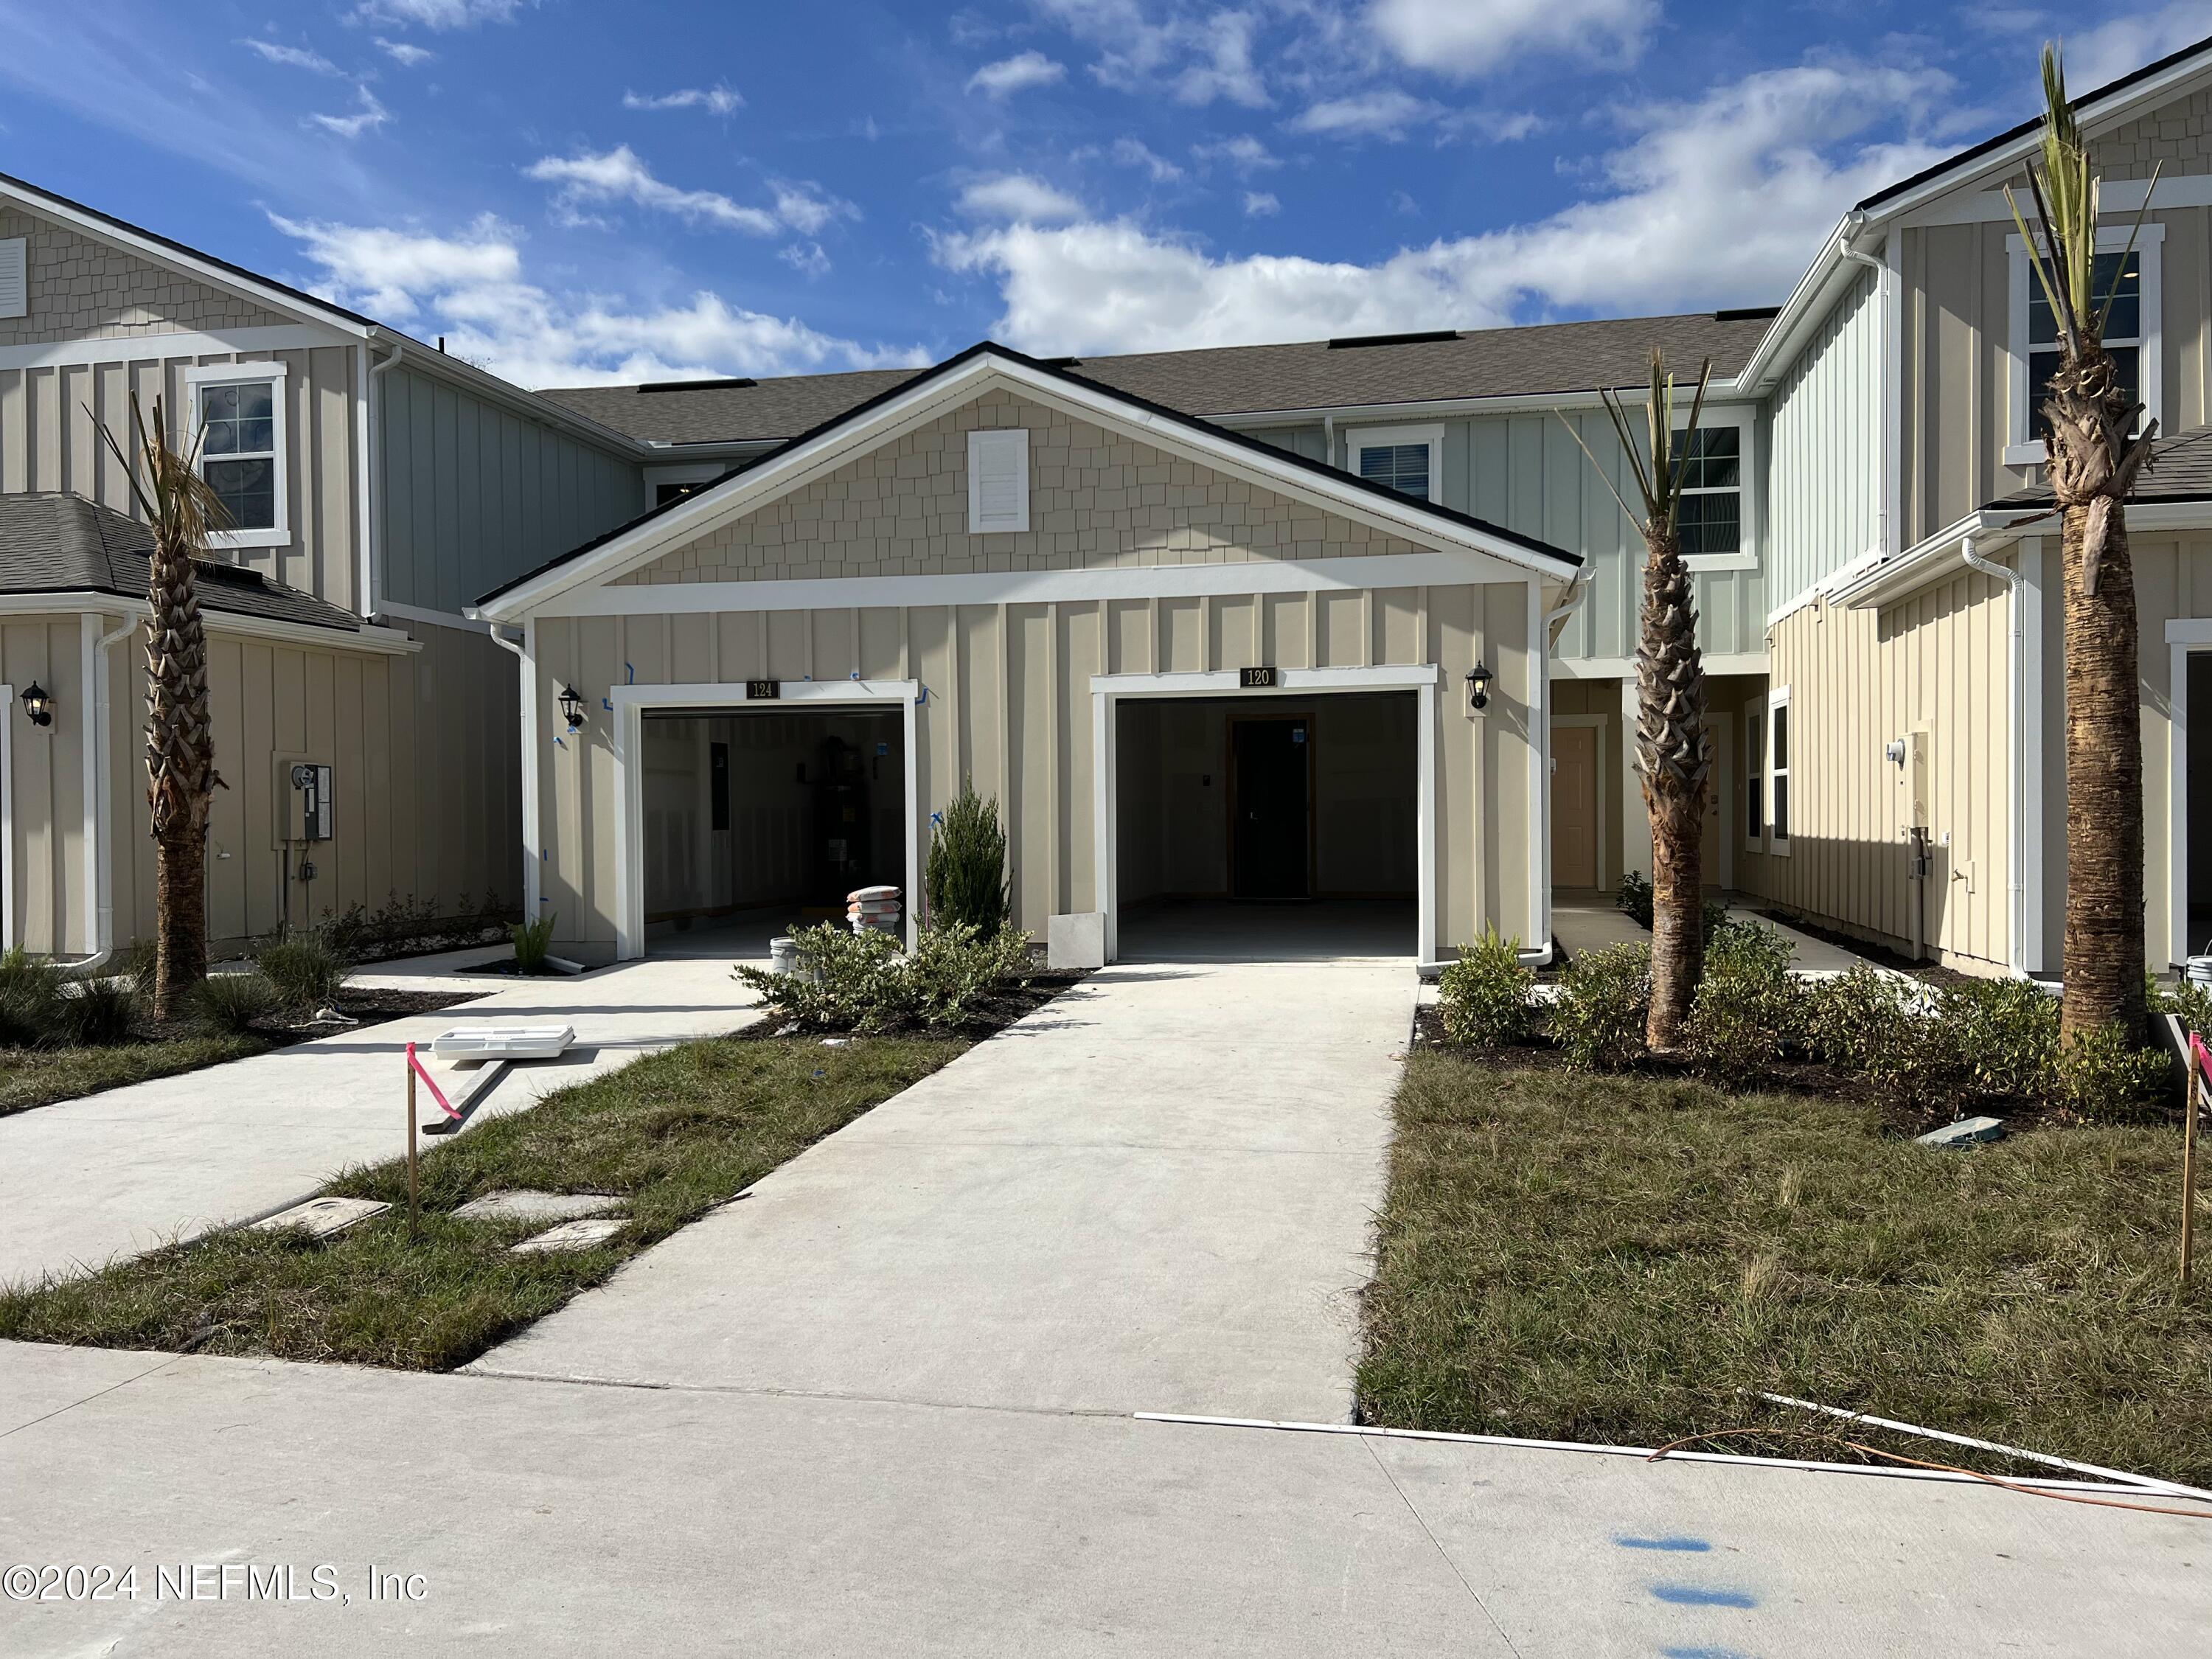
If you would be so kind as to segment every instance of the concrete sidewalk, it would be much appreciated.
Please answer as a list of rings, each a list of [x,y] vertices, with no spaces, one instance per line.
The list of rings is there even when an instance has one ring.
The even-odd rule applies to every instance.
[[[471,1368],[482,1373],[816,1394],[1031,1410],[1170,1410],[1341,1420],[1350,1410],[1358,1291],[1368,1276],[1370,1213],[1381,1199],[1390,1102],[1411,1021],[1417,981],[1407,962],[1130,964],[1109,969],[762,1180],[748,1198],[682,1231]]]
[[[1143,1423],[1124,1418],[663,1389],[616,1388],[0,1345],[0,1563],[138,1565],[137,1601],[0,1603],[0,1653],[7,1656],[586,1655],[957,1656],[1446,1654],[1553,1659],[1661,1655],[1866,1659],[1927,1654],[2197,1656],[2212,1620],[2208,1524],[1894,1478],[1669,1463],[1559,1452]],[[247,1569],[290,1565],[301,1599],[320,1564],[349,1601],[249,1600]],[[203,1601],[155,1600],[155,1570],[199,1563]],[[370,1571],[420,1576],[418,1600],[369,1600]]]
[[[267,1213],[307,1195],[343,1166],[404,1154],[404,1049],[456,1024],[491,1018],[563,1020],[576,1026],[578,1043],[562,1060],[513,1066],[492,1085],[477,1115],[487,1117],[526,1107],[545,1093],[686,1038],[740,1028],[755,1017],[725,961],[637,963],[574,979],[447,978],[453,963],[437,961],[429,975],[386,968],[362,976],[382,985],[489,992],[467,1006],[359,1029],[200,1071],[149,1081],[0,1119],[0,1284],[82,1271],[170,1239]]]

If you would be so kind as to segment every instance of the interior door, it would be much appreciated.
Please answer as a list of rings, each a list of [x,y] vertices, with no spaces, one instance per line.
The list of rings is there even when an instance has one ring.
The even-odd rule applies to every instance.
[[[1553,726],[1553,732],[1552,863],[1553,884],[1569,889],[1596,888],[1596,730],[1591,726]]]
[[[1310,720],[1305,716],[1233,720],[1231,727],[1232,772],[1231,895],[1239,899],[1300,899],[1310,896]]]

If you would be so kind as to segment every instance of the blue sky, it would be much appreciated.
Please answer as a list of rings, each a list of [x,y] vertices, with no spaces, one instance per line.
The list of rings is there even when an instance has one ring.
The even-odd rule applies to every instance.
[[[345,302],[531,386],[714,374],[799,373],[936,359],[988,335],[1039,353],[1098,353],[1777,302],[1853,200],[2032,111],[2036,47],[2059,21],[2037,8],[1819,0],[1797,4],[1660,0],[984,0],[963,6],[590,3],[590,0],[340,0],[296,5],[0,0],[0,169]],[[2212,32],[2212,0],[2081,10],[2067,46],[2077,90]]]

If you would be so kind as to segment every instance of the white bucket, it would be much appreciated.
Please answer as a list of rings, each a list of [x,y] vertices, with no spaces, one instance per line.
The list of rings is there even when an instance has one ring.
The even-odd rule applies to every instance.
[[[799,962],[795,940],[787,936],[778,936],[770,940],[770,970],[777,974],[790,974],[797,971]]]
[[[2197,955],[2188,957],[2185,964],[2185,979],[2191,985],[2202,988],[2212,988],[2212,955]]]

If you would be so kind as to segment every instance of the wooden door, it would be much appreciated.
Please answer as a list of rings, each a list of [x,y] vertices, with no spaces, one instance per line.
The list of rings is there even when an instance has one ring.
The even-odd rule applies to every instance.
[[[1554,886],[1589,890],[1597,886],[1596,853],[1598,830],[1596,804],[1598,730],[1590,726],[1554,726],[1553,732],[1552,875]]]

